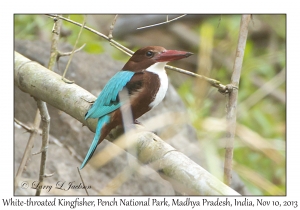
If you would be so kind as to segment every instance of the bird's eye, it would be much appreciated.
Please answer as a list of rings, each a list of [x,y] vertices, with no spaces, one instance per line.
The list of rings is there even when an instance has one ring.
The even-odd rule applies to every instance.
[[[154,52],[150,51],[147,51],[146,54],[147,57],[153,57],[154,56]]]

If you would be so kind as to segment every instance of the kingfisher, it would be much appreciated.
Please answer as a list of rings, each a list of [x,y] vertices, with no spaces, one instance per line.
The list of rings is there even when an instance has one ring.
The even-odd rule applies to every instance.
[[[107,83],[94,103],[90,108],[85,115],[85,121],[89,118],[94,118],[98,119],[95,135],[91,145],[80,168],[81,169],[85,166],[92,156],[98,146],[110,132],[110,131],[118,126],[122,126],[122,114],[120,108],[123,105],[119,98],[119,92],[127,89],[129,96],[129,102],[133,118],[136,124],[137,123],[137,119],[157,105],[162,101],[166,94],[168,86],[168,78],[164,67],[168,62],[188,57],[194,53],[175,50],[167,50],[160,46],[147,46],[136,51],[124,66],[121,71],[117,72]]]

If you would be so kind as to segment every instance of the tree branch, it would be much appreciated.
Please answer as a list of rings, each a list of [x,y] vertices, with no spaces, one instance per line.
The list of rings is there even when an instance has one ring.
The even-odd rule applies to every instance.
[[[55,64],[57,60],[58,52],[57,47],[60,35],[60,31],[62,23],[62,20],[58,19],[60,18],[55,18],[54,21],[54,23],[52,31],[52,37],[50,53],[50,57],[48,65],[48,69],[49,69],[53,70]]]
[[[227,140],[225,149],[226,149],[225,153],[224,172],[224,181],[227,185],[231,184],[233,153],[233,147],[235,135],[236,123],[236,111],[237,107],[238,89],[234,89],[228,94],[227,103],[227,113],[226,117],[227,121]],[[233,73],[231,79],[231,84],[236,87],[238,87],[240,78],[243,60],[244,55],[244,51],[246,44],[248,32],[248,25],[252,15],[242,15],[240,26],[240,30],[235,60],[233,69]]]
[[[37,102],[38,108],[40,111],[42,122],[42,134],[41,159],[40,165],[39,180],[40,185],[43,186],[43,180],[44,182],[46,163],[47,155],[47,151],[49,143],[49,138],[50,122],[50,118],[47,107],[46,103],[38,99]],[[37,188],[36,195],[40,195],[41,191],[41,188]]]
[[[181,18],[187,15],[185,14],[183,15],[182,15],[178,17],[174,18],[170,20],[168,20],[168,14],[167,16],[167,20],[163,22],[155,24],[150,25],[137,28],[137,30],[138,30],[142,29],[156,26],[166,24]]]
[[[50,122],[45,122],[45,120],[50,120],[50,118],[47,110],[46,103],[37,98],[36,100],[39,108],[36,113],[34,124],[34,130],[31,134],[24,152],[24,154],[17,173],[15,180],[15,188],[17,185],[17,183],[22,174],[23,171],[26,163],[31,154],[31,150],[33,146],[36,134],[39,127],[40,126],[41,118],[45,118],[42,120],[44,120],[43,124],[44,124],[43,134],[42,145],[44,145],[41,150],[42,152],[40,174],[39,180],[43,181],[43,177],[46,177],[44,173],[45,167],[46,155],[46,151],[43,151],[48,147],[49,141],[49,128],[47,129],[47,125],[46,124],[50,125]],[[50,58],[48,64],[48,69],[53,70],[55,64],[58,56],[57,46],[59,39],[60,34],[60,30],[62,22],[60,19],[54,18],[54,24],[52,30],[52,38],[50,54]],[[36,195],[40,195],[41,189],[37,189],[36,194]],[[44,110],[43,111],[43,116],[41,116],[40,109]],[[20,70],[26,63],[23,63],[23,65],[19,66]],[[30,62],[32,61],[27,61]]]
[[[117,19],[118,15],[115,15],[114,19],[110,27],[110,29],[108,37],[110,39],[114,38],[113,37],[112,33]]]
[[[38,131],[40,124],[41,118],[38,108],[35,117],[35,119],[33,124],[33,128],[26,146],[22,159],[17,172],[15,179],[15,191],[16,189],[19,181],[25,168],[27,162],[31,155],[31,151],[33,147],[35,138],[38,132]]]
[[[57,15],[47,14],[48,17],[61,19],[63,20],[84,28],[89,31],[96,34],[101,37],[110,42],[112,46],[116,47],[119,50],[130,56],[134,53],[134,52],[119,43],[113,39],[91,28],[69,19],[62,16]],[[225,85],[221,84],[221,82],[214,79],[210,78],[194,73],[193,72],[178,68],[168,65],[164,67],[169,70],[177,71],[177,72],[185,74],[205,80],[207,82],[212,86],[218,89],[219,92],[224,93],[228,93],[232,91],[232,86],[228,85]]]
[[[201,167],[184,155],[176,150],[152,133],[139,130],[138,132],[131,135],[128,133],[127,139],[135,143],[130,145],[136,145],[136,157],[141,163],[146,164],[160,172],[161,176],[172,184],[175,190],[182,193],[200,195],[239,195],[238,193],[221,182]],[[84,116],[91,105],[82,98],[91,99],[97,99],[87,91],[75,84],[67,84],[61,80],[61,76],[47,69],[35,62],[31,61],[15,51],[15,63],[14,80],[16,85],[23,91],[50,104],[58,109],[63,111],[88,126],[90,130],[95,131],[97,120],[95,119],[84,120]],[[154,162],[157,163],[155,168],[150,164]],[[128,145],[128,142],[122,144]],[[125,138],[124,136],[118,139]]]
[[[62,80],[66,82],[67,83],[73,83],[73,81],[70,81],[65,78],[65,76],[67,72],[68,68],[70,64],[74,54],[75,54],[77,44],[81,35],[84,25],[85,27],[86,21],[86,17],[84,14],[84,18],[83,23],[77,36],[77,39],[76,40],[72,51],[67,64],[65,68],[64,72],[62,76]]]
[[[58,50],[57,49],[58,53],[58,57],[69,56],[73,53],[73,51],[69,52],[62,52]],[[75,50],[74,49],[74,53],[76,53],[83,49],[84,48],[86,44],[83,44],[82,46]]]

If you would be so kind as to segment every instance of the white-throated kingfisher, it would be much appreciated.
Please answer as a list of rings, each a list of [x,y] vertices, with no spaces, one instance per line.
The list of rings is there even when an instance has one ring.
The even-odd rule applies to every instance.
[[[165,96],[168,86],[168,78],[164,68],[167,62],[188,57],[193,53],[183,51],[169,50],[159,46],[147,46],[136,51],[122,69],[110,79],[101,92],[97,99],[85,115],[85,119],[92,118],[98,118],[98,123],[93,141],[80,168],[81,169],[85,166],[95,151],[98,144],[102,142],[112,129],[122,124],[121,104],[118,96],[119,92],[125,88],[127,88],[129,95],[131,109],[134,121],[135,120],[159,104]]]

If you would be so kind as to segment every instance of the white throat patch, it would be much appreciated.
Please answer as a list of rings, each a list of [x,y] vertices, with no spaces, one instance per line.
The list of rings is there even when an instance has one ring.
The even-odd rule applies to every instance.
[[[168,87],[168,77],[164,68],[167,62],[160,62],[154,64],[147,69],[145,70],[151,72],[158,75],[160,79],[160,87],[155,97],[154,101],[149,104],[150,107],[152,108],[158,105],[164,98],[166,94]]]

